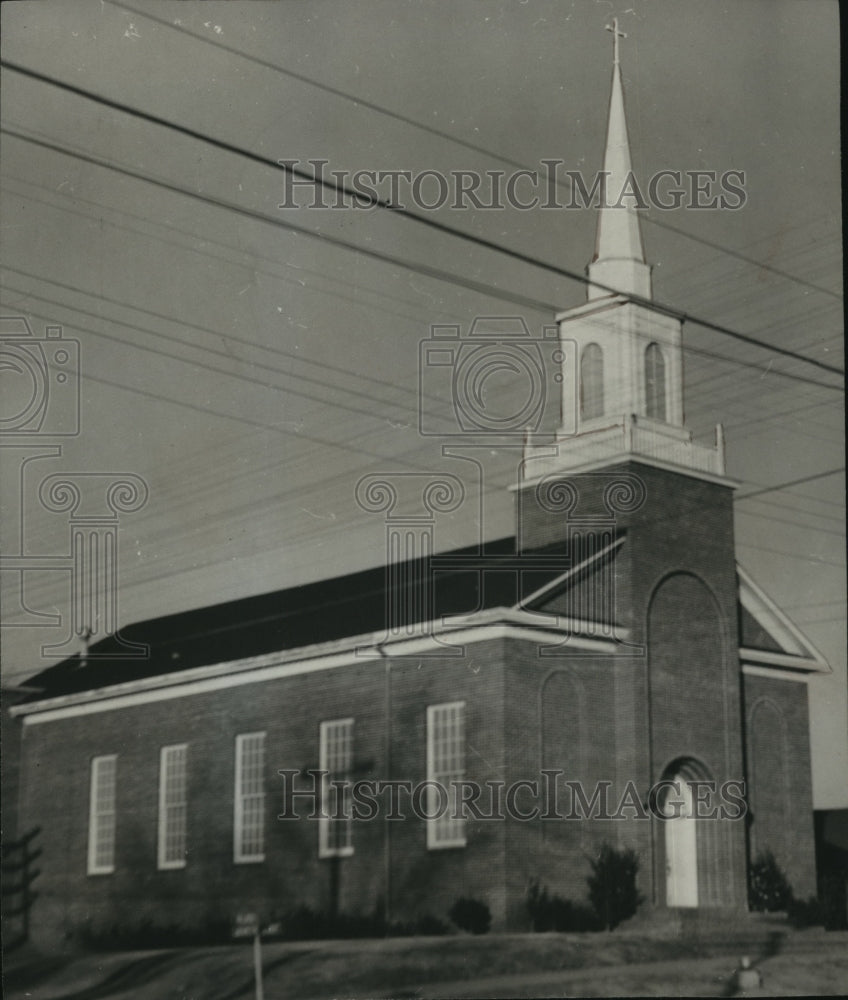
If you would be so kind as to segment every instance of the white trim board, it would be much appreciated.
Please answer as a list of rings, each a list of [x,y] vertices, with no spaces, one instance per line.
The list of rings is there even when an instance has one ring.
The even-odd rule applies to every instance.
[[[742,673],[747,676],[761,676],[776,680],[805,683],[808,683],[810,679],[814,674],[807,672],[801,672],[782,670],[776,667],[770,667],[746,663],[742,663]]]
[[[537,485],[544,480],[558,477],[566,479],[607,467],[635,463],[681,474],[693,478],[736,489],[742,485],[742,481],[717,474],[646,456],[638,452],[626,452],[622,451],[609,457],[593,460],[571,467],[565,467],[561,470],[552,470],[533,477],[523,479],[506,487],[509,491],[514,492]]]
[[[498,617],[511,619],[515,622],[482,624],[462,629],[444,629],[432,635],[390,643],[371,644],[368,648],[347,648],[339,652],[304,657],[304,649],[298,650],[288,657],[279,654],[196,669],[175,675],[159,675],[120,685],[14,706],[10,711],[16,716],[23,716],[25,724],[54,721],[207,693],[355,664],[384,659],[393,655],[413,655],[420,652],[444,649],[447,657],[451,649],[437,639],[437,635],[447,636],[454,645],[475,643],[509,637],[539,642],[561,643],[565,636],[570,647],[601,653],[615,653],[620,648],[615,640],[590,638],[537,627],[538,615],[498,608]],[[345,640],[346,645],[352,645],[352,640]]]

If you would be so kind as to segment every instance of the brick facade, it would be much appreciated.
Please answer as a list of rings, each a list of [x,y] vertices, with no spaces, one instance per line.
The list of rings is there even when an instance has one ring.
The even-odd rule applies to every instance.
[[[745,704],[747,770],[749,781],[750,826],[749,831],[751,857],[755,858],[760,852],[771,851],[786,874],[796,898],[805,899],[816,894],[816,882],[812,796],[810,778],[810,753],[807,684],[769,677],[743,675]]]

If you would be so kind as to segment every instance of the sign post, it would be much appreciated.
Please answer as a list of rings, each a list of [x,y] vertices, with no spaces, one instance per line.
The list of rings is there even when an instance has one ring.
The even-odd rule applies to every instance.
[[[257,924],[253,945],[254,959],[255,988],[256,1000],[264,1000],[263,985],[263,978],[261,948],[260,933],[258,923]]]
[[[253,956],[255,983],[255,1000],[264,1000],[261,947],[260,924],[258,915],[254,913],[237,913],[233,934],[233,938],[253,937]]]

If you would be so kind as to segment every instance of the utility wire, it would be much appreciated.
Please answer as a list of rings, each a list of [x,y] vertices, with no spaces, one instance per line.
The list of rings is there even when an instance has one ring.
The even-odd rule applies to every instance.
[[[799,531],[812,531],[822,533],[845,539],[845,530],[840,531],[830,528],[821,527],[805,524],[800,524],[798,521],[787,518],[781,518],[774,515],[761,513],[756,511],[738,510],[736,514],[753,518],[770,521],[783,524],[791,525]]]
[[[48,278],[5,264],[4,269],[32,280],[47,283],[71,292],[104,301],[122,308],[128,308],[176,324],[189,327],[256,350],[266,351],[303,363],[311,363],[288,352],[254,343],[244,338],[214,330],[192,323],[187,323],[174,317],[89,291],[83,288]],[[690,345],[681,345],[682,352],[719,361],[728,364],[762,372],[762,366],[758,363],[732,357]],[[303,379],[304,381],[322,385],[335,391],[340,390],[373,401],[373,395],[352,389],[345,389],[338,385],[308,376],[281,370],[274,367],[256,362],[249,362],[255,366],[273,372]],[[199,347],[227,358],[232,357],[228,352],[215,350],[206,346],[187,343],[149,329],[120,321],[124,325],[149,333],[154,336],[170,340],[185,346]],[[774,369],[771,374],[817,386],[821,384],[816,380],[791,372]],[[361,376],[365,380],[391,388],[398,389],[409,394],[415,391],[386,381],[369,376]],[[67,304],[21,289],[9,288],[17,294],[23,294],[48,302],[53,305],[66,306]],[[687,388],[690,400],[692,391],[700,388],[703,383],[713,381],[716,376],[690,382]],[[329,364],[325,367],[353,377],[359,377],[350,371]],[[643,341],[650,341],[653,337],[648,333],[640,333],[636,335]],[[73,306],[66,307],[100,318],[98,314],[91,313]],[[604,328],[602,323],[589,319],[586,324]],[[710,393],[711,402],[716,403],[716,393]],[[249,360],[241,357],[241,361],[247,362]],[[400,406],[399,402],[390,404]],[[128,346],[138,346],[133,343]],[[443,401],[433,399],[439,403]]]
[[[524,253],[504,247],[494,241],[468,233],[439,221],[394,205],[384,199],[352,190],[345,185],[317,177],[294,167],[144,111],[8,61],[0,59],[0,65],[27,77],[84,98],[100,105],[165,128],[253,162],[285,172],[349,198],[367,201],[370,206],[384,210],[432,229],[458,238],[548,272],[615,295],[625,294],[613,287],[590,279],[586,276]],[[671,306],[626,292],[627,299],[650,310],[671,316],[682,323],[686,321],[743,342],[811,365],[824,371],[842,376],[843,370],[783,347],[779,347],[711,321],[685,313]],[[99,158],[72,154],[102,166],[112,166]],[[29,139],[47,148],[55,148],[55,144]],[[138,178],[138,173],[124,168],[115,168]],[[24,134],[6,130],[17,138],[28,139]],[[310,230],[287,223],[290,227],[306,233]],[[166,183],[171,190],[186,190]],[[839,390],[838,385],[826,387]]]
[[[111,5],[181,33],[202,44],[207,44],[259,66],[300,82],[350,103],[359,108],[364,108],[472,151],[522,170],[533,170],[527,164],[463,139],[370,101],[352,95],[313,78],[252,55],[218,40],[198,35],[186,27],[146,11],[139,10],[117,0],[104,0]],[[688,232],[663,221],[642,215],[643,221],[681,236],[780,277],[837,299],[843,299],[840,294],[741,253]],[[573,193],[573,182],[569,176],[567,186],[562,180],[551,174],[545,167],[546,179],[559,187],[566,187]]]
[[[512,302],[534,309],[558,312],[558,307],[550,303],[509,292],[426,265],[406,261],[375,249],[360,246],[336,236],[311,230],[286,220],[273,218],[231,202],[201,194],[171,183],[50,142],[27,135],[5,127],[0,127],[0,132],[27,142],[162,188],[219,208],[223,208],[269,225],[281,227],[433,278],[464,287],[482,294]],[[839,392],[843,392],[843,387],[791,372],[773,369],[772,374]],[[763,371],[762,366],[739,359],[733,359],[697,348],[687,346],[686,350]],[[782,348],[775,348],[776,352],[823,367],[821,363]],[[738,338],[749,340],[759,346],[768,346],[761,342],[738,333]],[[643,300],[646,305],[652,306],[651,300]],[[503,251],[511,255],[513,251]],[[832,370],[841,373],[839,369]]]
[[[560,308],[554,304],[500,289],[494,286],[459,276],[445,270],[411,261],[407,261],[373,248],[361,246],[337,236],[315,231],[283,219],[272,218],[262,213],[231,202],[205,195],[154,177],[69,148],[4,127],[0,127],[0,132],[29,143],[155,186],[217,208],[222,208],[267,225],[283,228],[428,277],[460,286],[480,294],[525,306],[529,308],[557,312]],[[820,383],[824,387],[841,390],[841,387]]]
[[[769,493],[786,489],[793,486],[798,485],[828,477],[845,472],[845,466],[815,474],[767,487],[743,494],[737,495],[736,500],[743,500]]]
[[[846,563],[833,561],[816,556],[795,552],[791,552],[744,542],[736,542],[739,548],[751,549],[780,555],[797,560],[836,567],[844,569]]]

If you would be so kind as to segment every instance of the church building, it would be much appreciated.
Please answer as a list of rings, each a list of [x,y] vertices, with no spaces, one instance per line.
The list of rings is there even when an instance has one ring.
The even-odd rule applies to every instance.
[[[443,919],[459,896],[487,903],[495,930],[528,928],[527,893],[533,881],[574,902],[585,899],[588,861],[604,843],[637,852],[644,907],[745,911],[748,867],[760,851],[771,850],[799,898],[816,894],[807,681],[829,668],[817,651],[735,560],[732,480],[726,476],[721,428],[713,445],[695,442],[684,421],[681,322],[655,306],[636,210],[622,205],[601,207],[585,302],[556,316],[564,355],[575,361],[577,378],[562,377],[563,425],[552,440],[526,439],[514,489],[515,535],[483,545],[433,554],[427,518],[394,517],[390,485],[362,480],[362,503],[386,518],[390,565],[132,625],[122,638],[149,646],[147,659],[123,659],[120,636],[109,637],[27,680],[32,693],[11,710],[21,723],[19,829],[40,828],[40,870],[31,926],[44,940],[65,940],[84,929],[132,928],[143,922],[192,927],[254,911],[266,922],[300,906],[408,920],[427,914]],[[604,163],[609,191],[620,191],[631,169],[622,84],[616,49]],[[428,515],[450,507],[451,477],[421,477],[421,505]],[[408,783],[392,817],[378,783]]]

